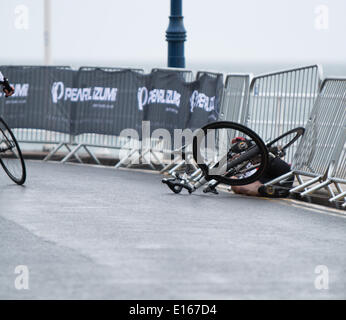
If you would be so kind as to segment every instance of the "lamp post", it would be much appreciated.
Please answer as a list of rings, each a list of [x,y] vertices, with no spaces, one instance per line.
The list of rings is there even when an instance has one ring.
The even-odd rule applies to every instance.
[[[185,68],[184,43],[186,40],[186,31],[183,23],[182,8],[182,0],[171,0],[171,14],[169,18],[169,25],[166,31],[166,39],[168,42],[168,67]]]
[[[47,65],[51,65],[52,60],[51,57],[51,0],[44,0],[44,64]]]

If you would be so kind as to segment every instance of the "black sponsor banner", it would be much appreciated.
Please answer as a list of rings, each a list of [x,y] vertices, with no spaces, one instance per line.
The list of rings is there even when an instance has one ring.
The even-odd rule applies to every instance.
[[[29,128],[42,129],[66,133],[70,133],[70,104],[60,98],[61,92],[61,85],[72,85],[73,77],[75,72],[67,67],[6,66],[1,68],[2,73],[7,77],[15,89],[15,93],[12,97],[5,98],[3,93],[0,94],[1,114],[11,128]]]
[[[65,88],[67,97],[71,103],[73,111],[72,115],[73,123],[72,133],[76,135],[86,133],[92,133],[110,135],[119,135],[123,129],[131,128],[139,131],[141,125],[142,115],[138,108],[137,98],[138,88],[142,87],[144,83],[144,76],[136,71],[128,70],[119,70],[115,71],[105,70],[98,68],[81,68],[77,73],[73,88]]]
[[[206,124],[214,121],[218,120],[221,101],[222,96],[223,92],[223,79],[222,75],[216,76],[210,76],[205,72],[199,79],[195,81],[190,83],[186,83],[186,85],[190,90],[190,95],[188,103],[189,108],[189,112],[186,116],[186,122],[185,126],[193,130],[200,128]]]
[[[142,121],[150,121],[151,132],[159,128],[167,129],[173,135],[174,129],[182,129],[189,128],[194,130],[209,122],[217,120],[219,111],[222,92],[222,76],[211,76],[205,73],[194,82],[186,82],[182,73],[178,71],[156,69],[146,76],[132,69],[117,70],[94,68],[82,68],[78,71],[74,71],[67,67],[5,66],[0,69],[15,87],[15,95],[5,99],[4,94],[0,93],[0,113],[12,128],[32,128],[49,130],[77,135],[85,133],[92,133],[118,136],[123,129],[135,129],[141,137]]]
[[[218,120],[221,99],[223,90],[223,80],[222,75],[216,76],[211,76],[205,73],[197,80],[193,82],[186,82],[181,73],[168,70],[159,70],[150,74],[146,81],[146,87],[139,89],[138,97],[140,110],[143,110],[143,120],[150,120],[151,130],[152,131],[158,128],[165,128],[172,134],[175,129],[182,129],[189,128],[193,130],[201,127],[207,123]]]
[[[158,70],[151,73],[146,79],[146,85],[138,90],[138,102],[139,108],[143,113],[143,120],[150,122],[151,131],[160,128],[166,129],[172,134],[174,130],[178,128],[181,129],[185,128],[186,116],[188,113],[188,103],[190,95],[190,88],[184,84],[186,84],[182,74],[168,70]]]

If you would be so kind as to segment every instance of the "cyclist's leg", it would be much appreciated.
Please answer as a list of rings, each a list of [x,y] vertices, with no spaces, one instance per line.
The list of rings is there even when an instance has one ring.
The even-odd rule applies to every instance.
[[[258,196],[260,195],[258,191],[261,186],[263,186],[263,184],[259,181],[258,180],[254,182],[247,185],[239,186],[232,186],[231,189],[234,193],[238,194],[242,194],[252,196]]]

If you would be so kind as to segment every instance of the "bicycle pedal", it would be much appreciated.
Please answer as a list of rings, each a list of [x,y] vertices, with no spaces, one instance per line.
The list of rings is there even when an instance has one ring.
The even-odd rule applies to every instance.
[[[162,179],[162,183],[166,184],[170,189],[172,191],[177,194],[181,192],[183,187],[179,185],[179,183],[173,181],[177,179],[171,178],[167,179],[163,178],[165,179]]]
[[[203,190],[204,193],[208,193],[219,194],[219,193],[216,188],[208,187]]]

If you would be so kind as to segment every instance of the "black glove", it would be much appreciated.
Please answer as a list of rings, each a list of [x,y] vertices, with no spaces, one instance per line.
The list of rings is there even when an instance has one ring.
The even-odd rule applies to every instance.
[[[3,87],[3,90],[6,94],[6,90],[9,93],[13,92],[13,89],[10,84],[7,78],[4,78],[4,81],[0,82]]]
[[[238,154],[244,151],[253,146],[253,143],[250,141],[245,139],[242,141],[240,141],[232,145],[232,146],[230,150],[231,153],[235,153]]]
[[[286,154],[284,150],[282,150],[282,148],[278,146],[272,146],[274,147],[270,147],[268,151],[276,157],[283,158]]]

